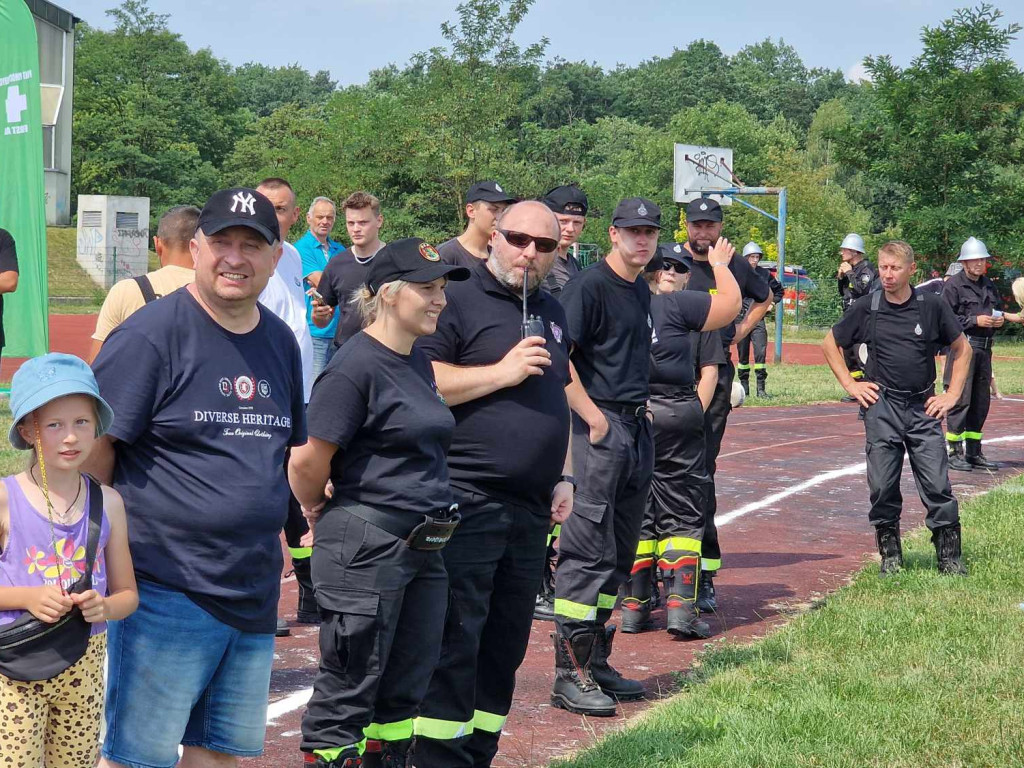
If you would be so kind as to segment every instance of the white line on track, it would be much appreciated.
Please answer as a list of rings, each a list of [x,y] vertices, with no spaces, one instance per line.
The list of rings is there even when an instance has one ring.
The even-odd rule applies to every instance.
[[[718,516],[716,523],[722,526],[748,514],[773,505],[784,499],[825,483],[844,477],[863,473],[866,469],[866,463],[862,462],[841,468],[821,473],[807,480],[725,514]],[[312,688],[306,688],[288,695],[270,704],[267,711],[267,725],[274,725],[275,721],[287,714],[306,705],[312,693]],[[1020,441],[1024,440],[1024,435],[1011,435],[984,440],[986,444]]]

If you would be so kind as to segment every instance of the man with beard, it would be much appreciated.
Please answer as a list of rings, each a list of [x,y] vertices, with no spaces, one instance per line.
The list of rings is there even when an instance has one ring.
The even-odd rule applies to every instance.
[[[657,249],[661,212],[657,204],[643,198],[626,198],[616,206],[609,231],[612,249],[605,259],[571,279],[560,297],[569,323],[572,380],[566,393],[573,413],[572,455],[578,486],[573,513],[561,529],[555,587],[556,638],[556,674],[551,704],[578,714],[614,716],[617,700],[641,699],[646,691],[640,681],[626,679],[609,664],[615,627],[607,626],[619,589],[631,572],[653,470],[652,426],[647,412],[652,322],[650,314],[651,294],[641,274]]]
[[[573,496],[572,462],[568,452],[570,422],[565,390],[569,375],[568,336],[564,309],[540,286],[551,267],[559,233],[553,214],[537,201],[518,202],[501,214],[491,238],[489,259],[473,266],[471,280],[447,287],[448,304],[433,335],[422,338],[417,345],[433,360],[438,389],[451,407],[457,423],[448,456],[449,473],[463,519],[443,553],[453,595],[441,659],[415,725],[417,744],[413,764],[418,768],[467,768],[491,765],[512,700],[516,672],[526,653],[537,581],[545,558],[545,540],[550,522],[562,522],[571,511]],[[521,319],[525,300],[531,328],[524,329]]]
[[[490,241],[495,229],[497,217],[511,204],[517,202],[515,198],[507,194],[496,181],[481,181],[470,186],[465,199],[465,211],[468,221],[465,231],[459,236],[442,243],[437,249],[445,263],[472,268],[476,263],[487,260]]]
[[[711,481],[702,547],[701,573],[696,607],[704,613],[717,610],[717,602],[713,580],[722,563],[715,517],[717,506],[714,478],[717,460],[731,407],[731,393],[734,373],[729,346],[735,342],[744,339],[764,316],[770,304],[770,291],[767,282],[759,276],[742,256],[733,255],[729,262],[729,269],[739,285],[743,299],[752,302],[742,321],[725,326],[720,332],[728,363],[720,368],[719,384],[710,405],[706,410],[707,468]],[[723,213],[719,203],[709,198],[698,198],[689,203],[686,210],[687,243],[683,247],[691,253],[688,290],[716,292],[717,284],[709,258],[711,249],[721,236],[723,225]]]

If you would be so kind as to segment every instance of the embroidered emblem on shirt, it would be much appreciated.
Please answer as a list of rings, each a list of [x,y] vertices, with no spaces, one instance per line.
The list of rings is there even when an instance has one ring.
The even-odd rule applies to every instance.
[[[257,387],[258,394],[263,398],[269,398],[271,394],[271,387],[270,383],[266,380],[259,380]]]
[[[919,336],[922,335],[922,329],[920,325],[921,324],[917,324],[914,330],[915,334]]]
[[[253,399],[255,392],[255,386],[252,378],[246,375],[242,375],[235,378],[234,383],[234,391],[239,400],[246,401]]]
[[[557,324],[550,320],[550,327],[552,331],[552,334],[557,344],[562,342],[562,329]]]
[[[225,397],[229,397],[233,391],[233,385],[231,379],[224,377],[219,380],[218,385],[219,392]]]

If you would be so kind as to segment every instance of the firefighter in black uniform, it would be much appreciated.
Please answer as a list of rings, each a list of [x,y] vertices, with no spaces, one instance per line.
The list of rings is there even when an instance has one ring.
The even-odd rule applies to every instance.
[[[314,525],[312,574],[316,599],[323,617],[320,632],[320,668],[302,725],[302,746],[308,761],[324,768],[357,768],[370,741],[383,743],[383,753],[374,756],[376,764],[391,768],[405,767],[416,714],[439,656],[448,598],[448,582],[441,551],[457,524],[445,456],[456,422],[436,387],[430,362],[413,344],[418,337],[433,332],[445,303],[444,281],[467,279],[468,269],[441,263],[436,249],[416,237],[389,243],[373,259],[358,306],[369,325],[349,339],[338,351],[313,388],[306,418],[312,427],[308,443],[292,450],[289,466],[290,485]],[[323,512],[326,484],[330,478],[334,493]]]
[[[841,261],[837,273],[837,287],[842,303],[843,313],[847,312],[855,300],[871,292],[873,286],[877,288],[877,270],[864,256],[865,248],[863,239],[859,234],[851,233],[845,237],[840,246]],[[856,380],[863,378],[864,372],[855,348],[844,348],[843,353],[850,374]],[[847,395],[842,398],[842,402],[856,402],[854,397]]]
[[[651,340],[650,293],[641,273],[656,252],[661,216],[658,206],[642,197],[621,200],[613,214],[609,234],[613,248],[604,260],[570,280],[560,297],[568,322],[572,369],[567,393],[572,415],[572,453],[577,487],[573,512],[561,529],[556,578],[556,674],[551,703],[575,713],[608,716],[615,715],[616,701],[643,698],[644,684],[624,678],[609,663],[615,626],[606,626],[616,601],[618,589],[629,578],[653,471],[652,425],[647,415]]]
[[[743,321],[725,326],[720,332],[728,364],[720,367],[719,383],[712,401],[706,412],[707,470],[712,480],[702,546],[701,573],[697,603],[699,611],[709,612],[718,608],[713,579],[722,564],[721,553],[715,521],[717,502],[714,486],[716,463],[730,411],[734,372],[730,348],[735,340],[743,340],[764,316],[770,303],[771,295],[767,282],[760,277],[740,255],[734,255],[729,262],[729,268],[740,287],[742,297],[753,301]],[[686,215],[688,242],[682,247],[690,254],[687,263],[691,270],[686,290],[714,293],[717,289],[714,271],[708,260],[711,248],[721,236],[723,216],[720,204],[711,199],[699,198],[687,204]]]
[[[931,530],[940,572],[954,574],[966,574],[962,561],[958,507],[948,479],[947,459],[940,421],[957,400],[966,379],[970,347],[949,305],[935,294],[914,290],[908,282],[916,267],[912,248],[902,241],[890,241],[879,250],[878,262],[882,289],[859,299],[827,335],[822,345],[829,366],[845,390],[860,403],[865,423],[868,484],[871,504],[869,519],[875,530],[883,575],[894,573],[903,566],[899,524],[902,505],[900,483],[905,452],[909,454],[917,489],[926,510],[926,525]],[[949,344],[957,358],[949,387],[943,394],[935,395],[935,350]],[[868,346],[867,376],[862,380],[854,379],[845,365],[839,349],[862,343]]]
[[[945,285],[949,279],[963,271],[963,264],[959,262],[953,262],[948,267],[944,275],[927,280],[915,286],[915,290],[930,292],[942,296]]]
[[[568,280],[583,269],[571,250],[572,246],[577,243],[585,226],[588,209],[588,197],[575,183],[556,187],[548,191],[542,200],[555,214],[560,230],[558,247],[552,268],[545,279],[544,287],[553,297],[558,298]],[[560,525],[555,524],[549,534],[547,546],[547,562],[543,572],[541,587],[536,599],[534,619],[554,621],[554,576],[557,558],[555,543],[560,533]]]
[[[736,367],[745,395],[749,397],[750,355],[751,343],[755,353],[753,367],[756,377],[756,393],[759,398],[770,398],[766,391],[767,368],[766,364],[767,332],[764,317],[754,327],[748,336],[737,342],[738,363]],[[782,284],[772,276],[768,270],[757,265],[763,256],[762,248],[756,242],[748,242],[743,249],[742,255],[755,270],[760,277],[768,283],[776,310],[777,321],[781,318],[784,294]],[[753,303],[752,299],[744,299],[742,309],[739,319],[743,318]]]
[[[963,264],[963,270],[945,284],[942,295],[952,308],[966,335],[971,348],[967,380],[959,399],[947,415],[947,436],[950,469],[969,472],[975,467],[997,470],[998,466],[983,455],[981,445],[983,429],[990,407],[992,370],[992,345],[995,332],[1007,322],[1020,322],[1020,315],[1001,312],[1001,301],[995,285],[985,274],[990,255],[983,241],[971,237],[963,244],[957,263]],[[952,370],[948,356],[942,383],[948,387]]]
[[[705,394],[709,404],[717,383],[718,365],[726,362],[718,329],[732,323],[741,304],[739,287],[728,268],[735,249],[722,238],[708,256],[719,288],[717,295],[682,290],[674,285],[662,293],[662,272],[685,270],[684,262],[667,246],[663,246],[644,272],[652,291],[651,312],[653,322],[650,407],[654,423],[655,461],[652,484],[635,558],[622,605],[622,632],[637,633],[651,626],[651,589],[656,562],[665,588],[668,633],[681,638],[708,638],[710,627],[699,619],[695,605],[710,480],[707,470],[703,403],[695,386],[695,359],[700,357],[700,375],[709,374],[710,391]]]
[[[526,654],[538,581],[544,562],[550,520],[563,521],[571,509],[573,491],[572,464],[568,452],[570,413],[565,392],[570,370],[565,313],[556,299],[540,286],[554,259],[559,233],[554,214],[538,201],[516,202],[499,218],[487,262],[474,266],[470,280],[450,287],[437,332],[416,344],[432,359],[439,390],[452,408],[457,424],[448,455],[449,474],[463,520],[443,553],[453,598],[440,660],[414,727],[417,738],[413,763],[418,768],[480,768],[491,765],[513,696],[516,671]],[[528,329],[522,323],[524,269],[528,271]]]

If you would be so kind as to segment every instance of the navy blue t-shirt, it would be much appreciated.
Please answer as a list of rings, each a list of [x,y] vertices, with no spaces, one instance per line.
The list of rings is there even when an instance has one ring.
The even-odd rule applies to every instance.
[[[247,334],[233,334],[215,322],[185,287],[145,306],[111,332],[93,366],[100,390],[116,415],[110,434],[118,441],[114,485],[125,501],[133,562],[138,576],[183,592],[221,622],[243,631],[263,633],[275,632],[282,560],[279,537],[287,515],[289,492],[284,470],[285,448],[306,442],[300,353],[293,333],[283,321],[261,307],[259,325]]]
[[[315,383],[308,408],[309,435],[339,447],[332,459],[330,477],[334,487],[334,498],[351,500],[377,509],[423,515],[446,511],[452,502],[446,456],[456,422],[436,387],[432,366],[423,352],[415,347],[410,355],[401,355],[363,331],[355,334],[341,347]]]

